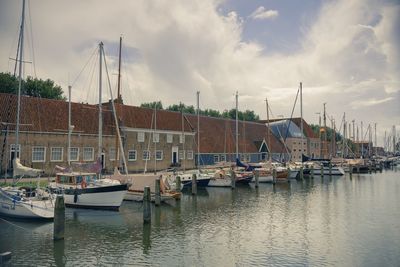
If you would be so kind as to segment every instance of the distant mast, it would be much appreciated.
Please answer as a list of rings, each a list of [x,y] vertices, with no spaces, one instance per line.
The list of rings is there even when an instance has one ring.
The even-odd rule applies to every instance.
[[[200,91],[197,91],[197,166],[199,170],[200,168],[200,116],[199,101]]]
[[[98,140],[98,158],[100,158],[101,164],[103,164],[101,156],[102,156],[102,58],[103,48],[103,44],[104,43],[100,42],[99,47],[99,105],[98,103],[99,110],[99,116]]]
[[[238,91],[236,91],[235,99],[236,101],[236,159],[239,159],[238,144]]]
[[[300,109],[301,123],[300,124],[301,128],[301,155],[303,155],[304,149],[304,137],[303,139],[304,134],[303,129],[304,131],[303,126],[303,110],[302,93],[302,82],[300,82]]]
[[[271,162],[272,156],[272,152],[270,140],[270,126],[269,111],[269,107],[268,100],[266,97],[265,102],[266,100],[267,117],[267,138],[268,152],[268,161]]]
[[[122,100],[120,92],[121,76],[121,59],[122,41],[122,36],[120,37],[119,52],[119,61],[118,74],[117,91],[117,95],[115,101],[115,103],[120,104],[122,104]],[[119,141],[118,134],[116,134],[115,147],[115,168],[116,170],[119,166]],[[120,129],[116,129],[116,133],[118,130]],[[117,109],[114,111],[117,112]],[[118,116],[116,116],[117,118],[118,120]]]

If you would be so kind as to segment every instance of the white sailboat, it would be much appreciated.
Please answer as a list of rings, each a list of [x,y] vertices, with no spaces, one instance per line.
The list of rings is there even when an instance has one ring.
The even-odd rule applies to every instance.
[[[20,121],[21,99],[22,75],[23,53],[24,29],[25,7],[25,0],[23,0],[22,11],[22,16],[20,30],[19,59],[16,60],[19,62],[19,74],[18,99],[16,125],[16,138],[15,142],[16,152],[16,156],[13,160],[13,187],[0,187],[0,214],[11,217],[14,217],[24,219],[54,219],[54,205],[55,199],[53,195],[40,188],[19,187],[15,187],[15,177],[20,176],[39,176],[42,172],[42,170],[35,169],[24,166],[20,163],[19,156],[19,131]]]
[[[70,171],[57,173],[55,182],[50,184],[51,188],[56,191],[60,191],[64,194],[65,200],[65,205],[68,207],[82,208],[118,210],[127,191],[127,184],[118,181],[114,179],[101,179],[101,172],[102,166],[101,162],[102,142],[102,67],[102,63],[104,52],[103,47],[103,43],[99,43],[99,136],[98,161],[90,167],[96,170],[93,172],[72,172]],[[72,128],[69,121],[68,128],[70,132]],[[116,120],[116,125],[118,130],[118,121]],[[114,102],[113,104],[113,108],[115,112]],[[119,131],[117,131],[118,136],[119,138]],[[71,116],[69,110],[69,117]],[[68,147],[68,154],[70,149]]]

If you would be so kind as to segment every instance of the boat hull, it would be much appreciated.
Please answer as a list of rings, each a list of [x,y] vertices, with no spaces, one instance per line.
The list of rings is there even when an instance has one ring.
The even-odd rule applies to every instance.
[[[340,167],[332,167],[331,171],[331,175],[334,176],[341,176],[345,174],[345,171]],[[314,175],[321,175],[321,168],[317,168],[315,169],[314,170]],[[329,167],[324,167],[323,169],[324,175],[329,175],[330,171],[329,172]]]
[[[93,209],[118,210],[124,198],[124,196],[127,191],[127,187],[126,183],[121,185],[116,185],[97,187],[81,189],[82,188],[70,189],[64,189],[64,200],[66,207]]]
[[[124,200],[129,201],[143,202],[143,191],[136,191],[128,190],[124,196]],[[180,194],[178,193],[170,193],[166,194],[161,194],[161,202],[165,202],[169,200],[180,199]],[[151,196],[151,201],[154,202],[155,202],[155,194],[152,193]]]
[[[0,189],[0,214],[9,217],[24,219],[45,220],[50,220],[54,219],[54,200],[52,199],[45,200],[19,201],[10,197],[3,189]]]
[[[231,179],[229,178],[217,178],[213,179],[210,179],[209,183],[208,184],[209,187],[231,187]]]

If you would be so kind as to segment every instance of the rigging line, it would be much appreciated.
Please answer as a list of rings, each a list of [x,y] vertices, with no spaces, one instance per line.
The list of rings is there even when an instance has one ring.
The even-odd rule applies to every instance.
[[[96,53],[96,56],[98,51],[97,47],[95,48],[94,49],[88,60],[80,72],[71,85],[73,88],[76,82],[80,77],[83,72],[92,58],[93,58]]]
[[[87,80],[88,84],[86,86],[87,89],[86,94],[86,102],[90,102],[88,101],[91,88],[91,86],[93,79],[95,75],[95,69],[97,65],[97,57],[98,53],[96,53],[96,59],[94,56],[92,59],[91,69],[89,71],[89,79]]]
[[[298,89],[295,100],[292,110],[289,122],[287,128],[287,129],[285,136],[284,141],[285,143],[289,132],[289,128],[293,117],[294,110],[296,106],[297,101],[300,89],[299,87]],[[302,131],[301,135],[303,136],[304,134]]]
[[[31,10],[30,5],[30,1],[26,1],[28,2],[28,13],[30,30],[31,44],[32,60],[33,64],[32,65],[33,67],[34,77],[37,78],[36,67],[35,61],[36,62],[35,58],[34,45],[33,32],[32,25]],[[28,37],[29,35],[29,30],[28,32]]]

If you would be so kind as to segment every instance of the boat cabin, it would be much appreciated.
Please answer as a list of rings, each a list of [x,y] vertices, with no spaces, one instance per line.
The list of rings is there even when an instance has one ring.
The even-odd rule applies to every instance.
[[[97,180],[97,174],[95,173],[57,173],[56,176],[56,183],[61,184],[65,184],[74,185],[84,183],[88,184],[93,182]]]

